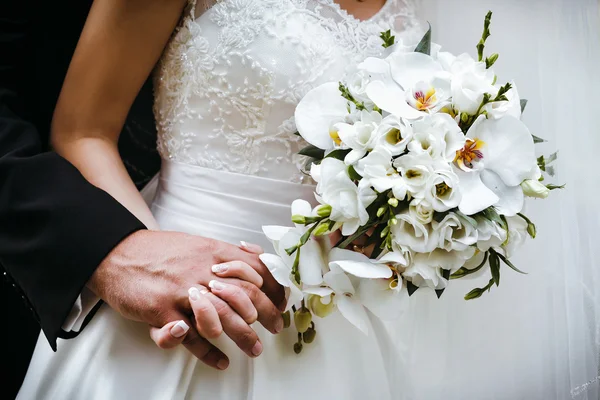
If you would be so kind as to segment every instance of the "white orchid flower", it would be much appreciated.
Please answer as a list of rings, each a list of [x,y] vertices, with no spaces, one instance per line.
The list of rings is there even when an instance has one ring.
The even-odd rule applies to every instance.
[[[387,58],[390,68],[391,81],[384,78],[372,81],[367,87],[367,95],[378,107],[394,115],[412,120],[420,118],[430,113],[434,113],[446,105],[450,96],[450,75],[443,70],[441,65],[430,56],[420,53],[394,53]]]
[[[348,168],[342,161],[332,158],[325,158],[318,167],[311,169],[311,176],[318,182],[316,190],[320,197],[322,202],[331,206],[332,208],[330,219],[337,222],[342,222],[342,235],[347,236],[354,234],[359,227],[365,225],[369,219],[369,215],[365,209],[376,199],[376,194],[370,187],[366,180],[361,180],[358,186],[349,178],[347,170]]]
[[[370,112],[366,110],[362,110],[360,114],[361,119],[352,124],[344,123],[338,123],[333,127],[337,130],[337,134],[342,143],[352,149],[346,156],[344,162],[348,165],[352,165],[365,156],[367,152],[373,149],[375,142],[377,129],[382,120],[381,114],[374,111]]]
[[[388,316],[396,311],[400,291],[381,291],[381,285],[386,285],[389,290],[390,284],[389,279],[393,277],[393,273],[387,263],[378,263],[362,254],[344,249],[334,248],[329,254],[329,266],[330,270],[324,277],[327,288],[319,288],[314,291],[309,289],[309,293],[318,294],[323,297],[333,294],[332,298],[341,314],[350,322],[366,334],[368,333],[368,317],[364,308],[368,308],[377,315]]]
[[[392,238],[395,243],[401,247],[407,247],[415,252],[422,253],[426,253],[430,252],[437,247],[437,232],[433,230],[430,224],[423,224],[417,220],[417,218],[409,212],[403,212],[403,213],[396,215],[397,223],[391,226]]]
[[[304,96],[295,109],[295,122],[299,133],[307,142],[321,149],[330,150],[341,144],[337,135],[337,131],[333,128],[336,123],[346,121],[350,115],[348,107],[348,101],[342,97],[339,88],[339,83],[333,82],[328,82],[317,87],[311,90]]]
[[[391,189],[395,198],[403,201],[407,193],[407,186],[404,180],[392,165],[392,155],[388,149],[384,147],[377,147],[357,163],[356,170],[363,178],[369,184],[378,192],[381,193]]]
[[[459,178],[462,197],[459,208],[464,215],[472,215],[494,205],[499,213],[508,216],[513,216],[522,209],[524,197],[520,184],[531,175],[536,163],[533,140],[527,127],[519,120],[510,116],[506,116],[498,120],[488,120],[484,116],[480,116],[468,131],[466,145],[456,153],[455,170]]]

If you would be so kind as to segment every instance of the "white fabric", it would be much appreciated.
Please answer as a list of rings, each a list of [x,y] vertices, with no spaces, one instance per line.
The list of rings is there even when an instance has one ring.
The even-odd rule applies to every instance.
[[[422,0],[424,18],[430,21],[434,29],[434,40],[450,52],[476,54],[475,46],[480,38],[485,14],[489,9],[494,12],[486,53],[500,53],[495,67],[500,84],[514,78],[521,96],[530,100],[523,118],[535,135],[545,138],[549,142],[536,146],[539,153],[548,155],[558,149],[557,176],[551,181],[568,184],[565,190],[554,192],[548,200],[527,200],[527,215],[537,224],[538,237],[526,243],[513,260],[517,267],[528,272],[525,277],[507,268],[502,266],[501,284],[479,299],[466,303],[462,298],[471,288],[484,286],[490,277],[459,282],[453,280],[440,301],[432,293],[418,292],[411,298],[403,317],[395,326],[395,338],[405,346],[402,386],[407,398],[422,400],[445,399],[510,400],[520,399],[551,400],[598,400],[600,396],[600,232],[598,152],[600,148],[600,135],[597,120],[600,109],[596,97],[600,90],[600,34],[598,0],[437,0]]]
[[[275,338],[258,328],[266,350],[257,360],[249,360],[224,340],[220,342],[233,360],[225,373],[208,370],[181,349],[169,353],[156,349],[143,325],[123,320],[105,306],[77,339],[59,342],[59,353],[53,355],[42,337],[19,398],[104,398],[337,399],[511,399],[597,400],[600,396],[600,276],[598,234],[600,219],[596,199],[600,197],[596,162],[600,139],[595,122],[600,81],[596,75],[600,63],[599,12],[596,0],[421,0],[422,16],[434,25],[434,39],[452,52],[475,51],[487,9],[495,11],[488,49],[501,55],[495,67],[501,81],[515,78],[521,96],[530,100],[524,119],[536,134],[550,141],[537,148],[547,154],[560,148],[556,182],[567,182],[567,189],[544,201],[529,200],[527,213],[538,225],[538,237],[521,250],[513,261],[530,275],[521,276],[503,267],[501,285],[474,302],[465,302],[461,297],[482,280],[453,281],[441,300],[421,290],[406,303],[399,321],[388,325],[393,341],[378,322],[372,320],[371,335],[364,337],[338,316],[319,321],[317,341],[298,356],[291,353],[292,331]],[[414,38],[418,31],[408,5],[391,0],[379,17],[363,25],[346,15],[329,0],[224,0],[195,20],[187,19],[168,47],[157,75],[156,112],[160,134],[159,146],[165,162],[153,210],[162,227],[234,241],[245,240],[266,244],[258,228],[266,221],[286,224],[286,201],[301,195],[310,200],[307,186],[283,181],[295,175],[299,161],[292,156],[299,147],[291,115],[299,97],[314,85],[343,75],[343,59],[358,59],[368,54],[378,30],[375,21],[397,17],[409,28],[405,36]]]
[[[342,79],[348,65],[382,49],[379,34],[393,24],[399,27],[406,26],[405,35],[417,37],[412,28],[416,24],[410,8],[402,0],[388,0],[385,7],[369,22],[360,22],[344,12],[331,0],[223,0],[203,13],[190,8],[185,15],[201,15],[197,18],[185,17],[181,27],[174,35],[157,70],[155,113],[159,130],[159,149],[164,160],[152,210],[162,229],[182,231],[236,243],[242,240],[268,246],[260,227],[265,224],[290,224],[290,202],[299,197],[314,201],[313,186],[300,184],[302,174],[297,171],[303,161],[294,155],[304,145],[295,134],[293,115],[295,106],[304,93],[323,82]],[[259,326],[255,327],[264,345],[264,353],[256,359],[247,358],[226,336],[216,342],[230,357],[230,368],[224,372],[212,370],[197,360],[183,348],[167,351],[158,349],[149,337],[147,325],[126,320],[104,305],[77,339],[58,342],[58,353],[52,353],[44,339],[40,339],[20,394],[19,399],[181,399],[185,398],[246,399],[337,399],[396,399],[394,381],[400,374],[393,344],[383,326],[375,319],[368,325],[370,335],[366,336],[338,315],[317,322],[317,340],[297,356],[292,349],[297,334],[291,329],[275,337]]]

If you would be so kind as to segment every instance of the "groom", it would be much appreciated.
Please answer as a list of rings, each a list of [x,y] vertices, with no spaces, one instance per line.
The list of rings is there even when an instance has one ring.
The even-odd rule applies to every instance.
[[[34,338],[37,334],[31,316],[39,323],[51,347],[56,350],[58,338],[73,338],[83,329],[99,305],[88,301],[86,293],[100,298],[127,317],[158,327],[178,319],[185,319],[190,327],[183,344],[197,357],[214,366],[222,354],[196,332],[196,320],[202,322],[203,314],[192,317],[177,307],[183,293],[187,293],[190,284],[206,286],[211,278],[210,268],[217,254],[222,261],[243,259],[262,275],[265,283],[262,289],[277,306],[283,301],[283,291],[253,253],[239,247],[208,239],[175,233],[147,231],[142,223],[105,192],[89,184],[73,166],[48,148],[49,128],[53,110],[71,57],[92,1],[43,2],[15,0],[3,0],[0,6],[0,267],[6,281],[1,290],[4,331],[10,335],[2,347],[2,376],[14,386],[1,389],[9,395],[16,393],[24,375]],[[156,173],[160,162],[155,152],[155,137],[151,112],[151,90],[147,84],[133,107],[121,137],[120,150],[126,165],[139,188]],[[249,355],[258,340],[251,327],[226,323],[234,312],[225,304],[218,308],[224,332]],[[262,322],[272,332],[278,331],[283,323],[276,307],[256,304]],[[170,279],[169,271],[179,271],[176,282]]]

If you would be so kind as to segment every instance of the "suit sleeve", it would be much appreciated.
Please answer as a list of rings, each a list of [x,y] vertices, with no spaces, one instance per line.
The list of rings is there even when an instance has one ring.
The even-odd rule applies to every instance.
[[[27,48],[24,44],[27,26],[26,21],[19,20],[13,15],[0,15],[0,249],[0,262],[6,278],[10,280],[34,313],[51,346],[56,351],[56,337],[70,337],[61,328],[85,285],[99,264],[116,245],[131,233],[144,228],[143,224],[108,194],[88,183],[74,166],[54,152],[42,152],[43,143],[35,127],[23,118],[27,111],[23,109],[26,83]]]

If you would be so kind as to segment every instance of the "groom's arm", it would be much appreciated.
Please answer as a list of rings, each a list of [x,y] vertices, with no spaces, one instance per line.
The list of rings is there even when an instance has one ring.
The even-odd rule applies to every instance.
[[[52,347],[56,349],[56,338],[64,334],[61,328],[83,288],[97,267],[113,248],[131,233],[144,228],[143,224],[108,194],[88,183],[71,164],[53,152],[42,153],[42,141],[34,126],[21,117],[25,114],[23,96],[27,95],[28,64],[32,65],[31,50],[26,44],[27,26],[22,14],[16,15],[0,15],[0,238],[0,262],[6,276],[21,293],[24,300],[33,311]]]

